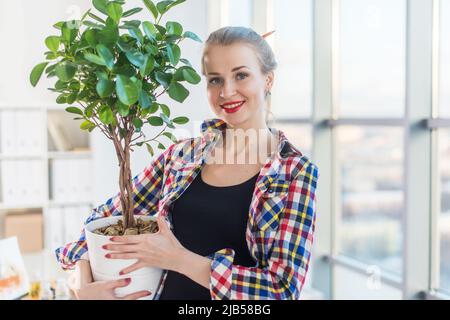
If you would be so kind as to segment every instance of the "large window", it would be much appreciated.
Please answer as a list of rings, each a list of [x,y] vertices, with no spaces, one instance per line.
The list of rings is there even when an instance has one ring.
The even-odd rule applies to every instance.
[[[397,126],[387,126],[387,122],[404,116],[405,98],[406,2],[402,0],[341,0],[335,8],[334,15],[337,19],[335,23],[334,45],[335,94],[334,107],[337,111],[338,116],[336,136],[336,149],[338,164],[337,174],[340,191],[338,195],[338,224],[337,228],[338,244],[338,253],[397,275],[402,274],[402,220],[404,208],[404,141],[404,128],[400,122]],[[338,122],[346,119],[345,125]],[[376,117],[377,123],[371,122]]]
[[[442,129],[439,136],[440,148],[439,152],[440,174],[440,181],[441,199],[440,204],[441,212],[439,222],[440,248],[440,288],[450,293],[450,129]]]
[[[306,0],[294,1],[290,0],[274,0],[272,10],[275,33],[267,39],[273,43],[275,53],[279,64],[276,73],[272,96],[273,108],[276,118],[298,117],[307,118],[311,117],[312,106],[312,0]]]
[[[405,81],[405,54],[406,0],[341,0],[340,3],[338,47],[335,53],[339,55],[338,69],[339,79],[338,95],[339,99],[338,104],[340,117],[402,117],[404,113]]]
[[[446,0],[439,1],[439,10],[440,14],[439,21],[440,26],[439,57],[439,100],[440,116],[446,118],[450,118],[450,40],[450,1]]]
[[[355,258],[368,264],[373,264],[392,272],[400,274],[402,269],[402,227],[403,199],[403,132],[402,128],[343,126],[338,129],[338,157],[340,165],[341,197],[341,223],[339,227],[340,241],[340,253]]]

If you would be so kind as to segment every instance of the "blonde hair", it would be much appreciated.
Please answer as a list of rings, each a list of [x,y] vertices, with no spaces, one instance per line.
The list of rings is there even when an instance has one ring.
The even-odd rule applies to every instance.
[[[201,70],[203,75],[205,75],[204,62],[205,53],[209,45],[222,45],[224,46],[236,43],[242,43],[250,45],[254,49],[260,65],[261,67],[261,72],[265,75],[273,71],[277,68],[277,64],[273,50],[264,38],[253,30],[253,29],[245,27],[227,26],[229,27],[223,27],[211,33],[205,43],[205,45],[201,60]],[[274,116],[270,109],[271,109],[271,95],[269,91],[266,97],[266,123],[272,123]],[[269,121],[269,114],[273,117]]]

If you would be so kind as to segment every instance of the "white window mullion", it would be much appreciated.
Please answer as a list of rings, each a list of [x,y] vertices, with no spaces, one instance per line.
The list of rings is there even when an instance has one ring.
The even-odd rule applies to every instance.
[[[405,198],[405,213],[403,218],[404,230],[403,252],[404,256],[403,273],[403,299],[409,299],[421,298],[419,294],[427,291],[429,287],[431,235],[430,203],[431,177],[431,132],[421,125],[421,120],[431,116],[432,78],[432,1],[424,0],[410,0],[408,4],[407,17],[407,57],[406,116],[405,139],[405,183],[406,189]]]

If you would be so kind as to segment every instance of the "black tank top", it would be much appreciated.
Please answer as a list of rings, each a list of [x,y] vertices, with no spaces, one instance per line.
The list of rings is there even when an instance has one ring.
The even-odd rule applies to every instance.
[[[193,252],[203,256],[207,256],[221,249],[232,248],[235,252],[234,264],[252,268],[257,264],[250,254],[245,237],[250,205],[257,178],[259,173],[241,184],[223,187],[212,186],[204,182],[200,172],[191,184],[185,191],[174,203],[170,212],[174,229],[174,234],[183,246]],[[169,270],[160,299],[165,300],[211,300],[210,290],[183,275]]]

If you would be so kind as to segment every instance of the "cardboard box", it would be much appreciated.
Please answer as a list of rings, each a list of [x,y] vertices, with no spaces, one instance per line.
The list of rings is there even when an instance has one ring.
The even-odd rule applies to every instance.
[[[5,238],[16,236],[18,239],[19,245],[21,253],[26,253],[37,252],[43,250],[43,216],[41,211],[34,211],[32,212],[8,213],[5,217]]]

